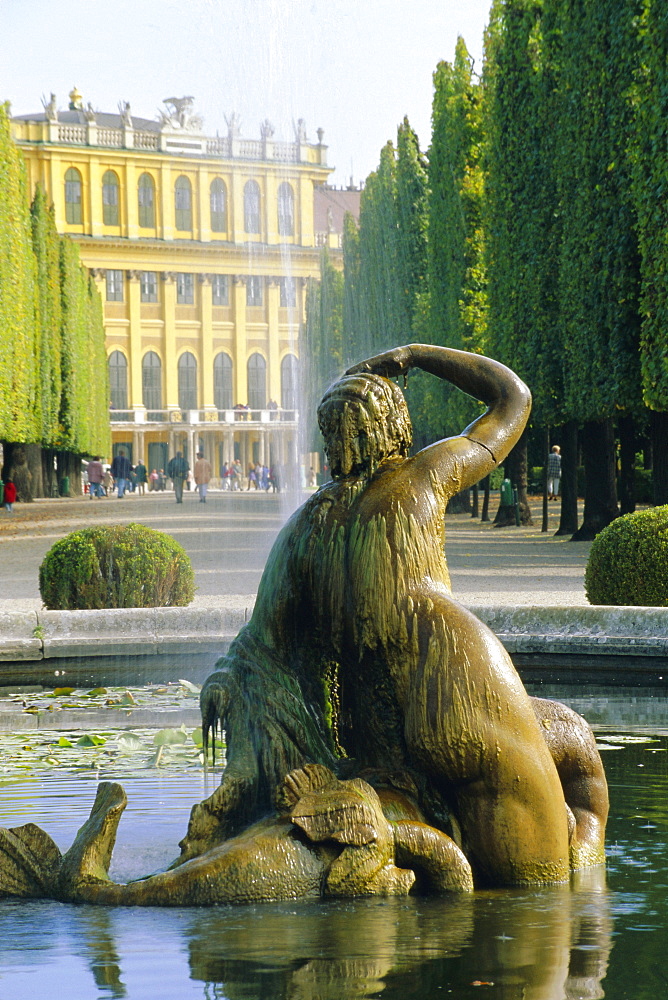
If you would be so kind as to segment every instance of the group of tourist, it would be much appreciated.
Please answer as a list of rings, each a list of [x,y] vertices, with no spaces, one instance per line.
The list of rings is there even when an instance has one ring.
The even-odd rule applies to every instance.
[[[238,459],[230,463],[225,462],[222,467],[221,472],[222,489],[226,491],[241,491],[260,490],[278,492],[280,491],[278,474],[275,468],[270,468],[263,464],[257,463],[251,463],[248,467],[245,477],[243,467]]]
[[[205,503],[212,476],[212,466],[201,451],[197,453],[197,458],[192,472],[182,452],[178,451],[168,463],[167,470],[154,468],[149,472],[141,460],[133,467],[124,450],[120,448],[108,470],[104,467],[99,456],[95,456],[88,464],[88,491],[91,499],[110,496],[115,492],[120,500],[127,493],[161,492],[166,490],[168,479],[172,482],[176,503],[183,503],[184,488],[189,490],[194,486],[199,494],[200,502]],[[240,461],[238,459],[223,464],[221,471],[221,486],[224,491],[280,491],[278,472],[261,463],[249,464],[246,474]]]

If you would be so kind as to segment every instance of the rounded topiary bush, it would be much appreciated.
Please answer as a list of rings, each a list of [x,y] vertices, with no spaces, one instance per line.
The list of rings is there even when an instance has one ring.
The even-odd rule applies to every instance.
[[[668,505],[620,516],[599,533],[593,541],[585,574],[585,591],[590,604],[668,607]]]
[[[192,601],[194,594],[194,574],[190,560],[183,548],[171,536],[139,524],[130,524],[123,526],[97,526],[76,531],[55,543],[46,555],[39,569],[40,594],[47,609],[56,610],[184,606]]]

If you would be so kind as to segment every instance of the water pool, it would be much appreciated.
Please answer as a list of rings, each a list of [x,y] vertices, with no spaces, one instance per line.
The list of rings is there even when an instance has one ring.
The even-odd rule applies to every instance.
[[[594,870],[574,879],[572,886],[480,892],[469,899],[395,899],[166,910],[110,909],[39,902],[0,900],[0,1000],[61,996],[78,1000],[122,997],[137,1000],[190,998],[238,1000],[340,1000],[351,997],[413,998],[490,996],[511,1000],[569,1000],[604,997],[610,1000],[655,1000],[668,992],[668,711],[661,726],[654,704],[651,724],[639,724],[626,716],[621,726],[597,725],[611,792],[607,871]],[[118,879],[136,877],[170,861],[185,830],[191,805],[212,790],[203,772],[164,773],[152,768],[123,777],[130,802],[120,826],[112,873]],[[44,827],[66,849],[90,809],[99,773],[53,771],[0,786],[0,824],[13,826],[31,819]]]

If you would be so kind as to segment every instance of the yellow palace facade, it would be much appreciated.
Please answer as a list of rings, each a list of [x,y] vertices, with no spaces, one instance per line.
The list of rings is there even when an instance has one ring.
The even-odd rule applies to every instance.
[[[320,246],[326,242],[337,247],[336,234],[314,232],[314,196],[330,173],[320,130],[317,143],[308,142],[302,120],[296,125],[293,142],[276,141],[269,121],[262,123],[259,140],[242,139],[236,115],[229,118],[227,136],[206,137],[190,98],[170,99],[156,121],[134,117],[128,104],[120,104],[117,115],[97,112],[74,90],[65,111],[57,109],[55,94],[40,113],[13,118],[13,136],[25,155],[31,191],[41,181],[54,207],[57,230],[77,240],[83,262],[93,273],[102,297],[111,388],[110,413],[114,453],[122,446],[134,461],[159,469],[180,449],[192,464],[195,453],[202,448],[218,476],[223,463],[238,458],[246,469],[251,462],[291,468],[298,464],[298,331],[304,316],[306,278],[318,275]]]

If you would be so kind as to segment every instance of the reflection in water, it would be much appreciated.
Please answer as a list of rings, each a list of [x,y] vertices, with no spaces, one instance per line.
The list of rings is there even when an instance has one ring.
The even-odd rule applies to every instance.
[[[601,868],[580,873],[569,886],[477,892],[471,899],[405,898],[289,903],[205,909],[107,909],[42,902],[0,900],[0,994],[2,998],[61,995],[88,1000],[155,1000],[215,1000],[327,1000],[383,996],[384,1000],[497,997],[508,1000],[652,1000],[667,994],[665,943],[668,926],[668,739],[651,737],[640,743],[629,743],[610,732],[602,739],[619,750],[606,752],[605,760],[611,791],[607,883]],[[132,838],[141,857],[146,855],[153,839],[169,857],[186,824],[189,805],[197,795],[192,776],[136,776],[126,781],[133,813],[124,817],[120,867],[136,875]],[[22,816],[43,812],[48,830],[49,791],[61,817],[60,842],[70,843],[82,809],[85,815],[94,796],[94,782],[77,779],[70,791],[78,812],[69,816],[60,776],[23,785]],[[17,818],[17,785],[0,789],[0,822]]]
[[[595,879],[572,886],[553,887],[529,894],[515,891],[488,893],[457,900],[356,900],[344,905],[328,903],[262,909],[261,936],[258,932],[257,913],[212,913],[194,920],[188,930],[192,977],[222,987],[219,995],[235,1000],[263,996],[293,1000],[337,1000],[342,997],[372,997],[383,991],[384,997],[426,997],[439,983],[461,987],[482,981],[513,989],[507,994],[530,1000],[564,1000],[571,997],[594,998],[603,996],[601,985],[610,948],[611,923],[608,896],[601,884],[603,873],[599,870]]]

